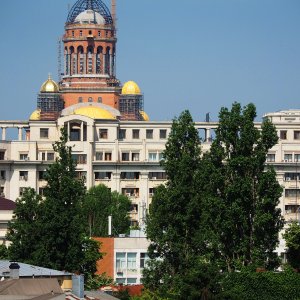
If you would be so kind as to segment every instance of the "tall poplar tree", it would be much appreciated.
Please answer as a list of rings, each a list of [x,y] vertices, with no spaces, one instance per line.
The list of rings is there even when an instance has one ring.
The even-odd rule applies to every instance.
[[[35,253],[36,259],[41,265],[60,270],[73,271],[79,271],[82,260],[84,255],[82,247],[82,243],[84,231],[81,212],[80,211],[82,202],[85,195],[85,190],[84,183],[76,177],[76,164],[72,158],[71,147],[67,146],[67,132],[62,128],[60,140],[54,143],[53,147],[58,156],[55,162],[48,167],[46,176],[47,184],[45,191],[45,199],[40,206],[43,212],[41,218],[42,228],[40,238],[37,242],[40,245]]]
[[[212,232],[210,243],[216,248],[221,263],[230,271],[239,269],[243,266],[252,266],[270,268],[276,267],[279,258],[274,251],[278,241],[278,234],[283,225],[280,208],[277,208],[282,189],[276,179],[276,173],[272,167],[266,166],[265,162],[268,151],[276,144],[278,139],[276,129],[268,119],[263,120],[261,128],[255,126],[256,109],[254,105],[250,104],[242,108],[240,104],[234,103],[231,109],[222,108],[219,115],[219,125],[216,131],[216,136],[208,153],[204,155],[203,167],[200,176],[202,177],[200,181],[207,180],[206,188],[206,200],[203,208],[206,213],[203,215]]]
[[[196,180],[199,171],[201,160],[200,156],[201,152],[199,135],[189,112],[185,110],[173,123],[163,156],[162,166],[164,167],[168,179],[166,185],[162,185],[156,190],[150,206],[146,229],[147,237],[152,241],[148,250],[152,259],[144,273],[144,283],[147,288],[163,297],[181,299],[200,299],[203,288],[210,288],[210,277],[211,267],[204,251],[206,246],[204,240],[205,235],[202,234],[201,217],[202,212],[201,197],[199,190],[199,184]]]

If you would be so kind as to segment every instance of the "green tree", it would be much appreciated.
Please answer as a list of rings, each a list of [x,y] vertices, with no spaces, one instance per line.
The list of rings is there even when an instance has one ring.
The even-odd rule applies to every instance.
[[[146,224],[147,237],[152,241],[148,250],[151,259],[144,273],[144,283],[147,289],[156,294],[157,298],[194,299],[199,299],[204,290],[211,287],[212,278],[217,278],[214,266],[209,263],[209,258],[205,254],[206,244],[201,219],[202,211],[201,184],[196,180],[201,164],[200,138],[189,111],[184,111],[179,118],[174,120],[163,156],[162,166],[164,167],[168,179],[166,185],[158,187],[152,200]]]
[[[86,226],[86,234],[89,234],[91,236],[99,236],[103,237],[108,236],[108,216],[112,216],[113,234],[125,233],[129,230],[130,222],[129,213],[131,205],[129,198],[116,192],[111,193],[110,189],[103,185],[99,185],[89,189],[83,203],[83,209],[82,209]]]
[[[300,225],[296,222],[292,222],[286,230],[283,236],[286,241],[287,251],[287,256],[288,262],[291,266],[292,267],[299,270],[300,268]]]
[[[40,265],[56,269],[69,271],[72,272],[80,270],[80,266],[84,256],[83,252],[82,241],[84,230],[82,223],[81,207],[85,194],[84,182],[76,178],[76,164],[72,158],[71,147],[67,146],[67,134],[65,129],[62,129],[60,140],[54,143],[53,148],[58,155],[55,162],[48,167],[46,177],[47,181],[47,185],[45,189],[45,199],[40,206],[43,212],[40,220],[42,225],[39,239],[35,242],[39,244],[35,256],[36,260]]]
[[[278,139],[275,128],[268,118],[264,120],[260,129],[255,125],[256,109],[254,105],[250,104],[242,108],[240,104],[234,103],[231,110],[222,107],[219,116],[219,125],[216,131],[216,136],[208,153],[204,155],[202,170],[199,174],[200,182],[206,179],[207,183],[205,187],[206,193],[206,200],[203,204],[205,213],[203,217],[210,228],[211,236],[210,241],[220,258],[220,262],[230,271],[249,265],[260,267],[273,268],[278,264],[278,258],[274,250],[278,242],[278,234],[283,225],[281,211],[277,207],[282,190],[276,179],[276,175],[273,168],[266,166],[265,162],[268,151],[276,144]]]
[[[42,200],[40,196],[36,194],[35,190],[31,188],[26,188],[21,198],[16,199],[16,207],[14,211],[13,217],[8,226],[7,240],[11,242],[9,249],[9,257],[13,260],[30,263],[34,263],[34,251],[36,250],[37,242],[40,238],[40,223],[39,221],[41,217],[40,204]]]

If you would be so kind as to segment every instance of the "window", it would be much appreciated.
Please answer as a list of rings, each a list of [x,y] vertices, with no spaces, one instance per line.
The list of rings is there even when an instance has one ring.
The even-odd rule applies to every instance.
[[[101,37],[101,31],[98,31],[98,37]]]
[[[19,171],[19,180],[22,180],[27,181],[28,179],[28,171]]]
[[[136,259],[137,253],[127,253],[127,269],[135,270],[137,268]]]
[[[148,159],[150,162],[157,161],[157,152],[149,152],[148,155]]]
[[[151,129],[147,129],[146,132],[146,139],[153,139],[153,130]]]
[[[74,31],[72,31],[72,37],[76,36],[75,35]]]
[[[45,192],[45,188],[39,188],[39,195],[43,197]]]
[[[158,153],[159,161],[163,160],[163,153],[161,152]]]
[[[292,154],[284,154],[284,161],[287,162],[292,162]]]
[[[284,180],[287,181],[291,181],[300,180],[300,173],[285,173],[284,176]]]
[[[48,139],[49,137],[49,129],[47,128],[40,128],[40,138],[43,139]]]
[[[87,155],[85,154],[72,154],[72,156],[73,160],[77,163],[75,164],[86,164],[87,162]]]
[[[132,161],[139,161],[139,153],[133,153],[131,154],[132,158]]]
[[[86,176],[87,172],[85,171],[76,171],[76,178],[82,180],[86,181],[84,180],[86,180]]]
[[[144,268],[146,266],[147,262],[148,259],[149,261],[149,257],[147,253],[141,253],[140,256],[140,268]]]
[[[166,178],[166,173],[164,172],[150,172],[148,176],[150,178],[148,179],[157,180],[165,180]]]
[[[300,154],[294,154],[294,161],[296,162],[300,162]]]
[[[137,278],[127,278],[127,284],[130,285],[135,285],[137,282]]]
[[[152,197],[153,196],[155,192],[155,188],[149,188],[149,197]]]
[[[287,139],[287,130],[281,130],[280,133],[280,139],[285,140]]]
[[[5,152],[4,151],[0,151],[0,160],[4,160]]]
[[[93,98],[91,97],[89,97],[88,100],[88,102],[93,102]]]
[[[297,196],[297,199],[300,195],[300,190],[298,189],[285,189],[285,197],[290,198],[296,198]]]
[[[25,191],[26,187],[20,187],[19,190],[19,196],[23,196],[23,195]]]
[[[108,129],[99,129],[99,138],[102,139],[107,139],[108,137]]]
[[[96,156],[95,154],[96,158],[96,161],[102,161],[103,159],[103,152],[96,152]]]
[[[138,204],[131,204],[130,211],[132,213],[137,213],[138,211]]]
[[[299,205],[285,205],[285,213],[287,214],[291,213],[295,213],[299,212],[299,207],[300,209]]]
[[[139,129],[133,129],[132,132],[132,138],[135,139],[139,139],[139,131],[140,133]]]
[[[160,139],[166,139],[167,137],[167,130],[163,129],[161,129],[160,132]]]
[[[295,140],[299,140],[300,138],[300,131],[294,131],[294,138]]]
[[[112,172],[96,172],[94,173],[95,179],[96,180],[107,180],[111,179]]]
[[[267,154],[267,158],[266,161],[269,162],[275,162],[275,154]]]
[[[54,153],[52,152],[48,152],[47,155],[47,160],[50,161],[54,161]]]
[[[83,102],[83,98],[81,97],[78,98],[78,103],[82,103]]]
[[[139,188],[122,188],[122,194],[127,196],[130,197],[139,197]]]
[[[1,197],[5,197],[4,190],[4,186],[0,186],[0,195]]]
[[[119,132],[119,139],[125,139],[126,137],[126,129],[120,129]]]
[[[117,252],[116,255],[116,268],[117,274],[120,271],[124,271],[122,270],[126,269],[126,253],[122,252]]]
[[[92,31],[90,29],[89,31],[89,35],[92,35]]]
[[[121,179],[134,180],[140,179],[139,178],[140,176],[140,172],[121,172]]]
[[[102,97],[98,97],[98,103],[102,103]]]
[[[104,158],[105,156],[105,161],[111,161],[112,159],[112,153],[110,152],[105,152]]]
[[[108,31],[105,31],[105,36],[108,37]]]
[[[28,154],[26,153],[20,153],[20,160],[29,160]]]
[[[0,173],[0,180],[5,180],[6,178],[6,171],[5,170],[1,170]]]
[[[116,283],[119,285],[125,285],[126,283],[126,279],[124,278],[116,278]]]
[[[38,179],[41,181],[46,179],[46,171],[39,171],[38,174]]]
[[[122,156],[121,154],[122,158],[122,161],[129,161],[129,152],[122,152]]]
[[[82,30],[80,30],[79,35],[80,36],[82,36]]]

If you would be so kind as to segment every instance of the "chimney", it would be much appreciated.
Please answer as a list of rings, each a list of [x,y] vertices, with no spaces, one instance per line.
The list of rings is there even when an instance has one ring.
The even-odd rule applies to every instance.
[[[19,271],[20,267],[18,263],[14,262],[12,262],[9,267],[10,271],[10,278],[13,279],[19,279]]]

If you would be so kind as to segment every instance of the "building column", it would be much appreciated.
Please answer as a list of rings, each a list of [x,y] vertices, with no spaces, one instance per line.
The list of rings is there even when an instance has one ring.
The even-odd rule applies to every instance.
[[[113,60],[112,50],[110,50],[109,62],[110,66],[109,75],[112,75],[112,67],[113,69],[112,58]]]
[[[2,140],[5,141],[6,139],[6,127],[2,127]]]
[[[18,127],[18,140],[21,141],[22,141],[22,130],[23,128],[22,127]]]
[[[80,137],[80,141],[83,142],[83,133],[84,125],[82,121],[81,123],[81,128]]]
[[[103,56],[103,74],[105,74],[106,68],[106,55],[104,52],[102,58]]]
[[[206,136],[205,140],[206,142],[210,142],[211,140],[210,128],[206,128],[205,130]]]

